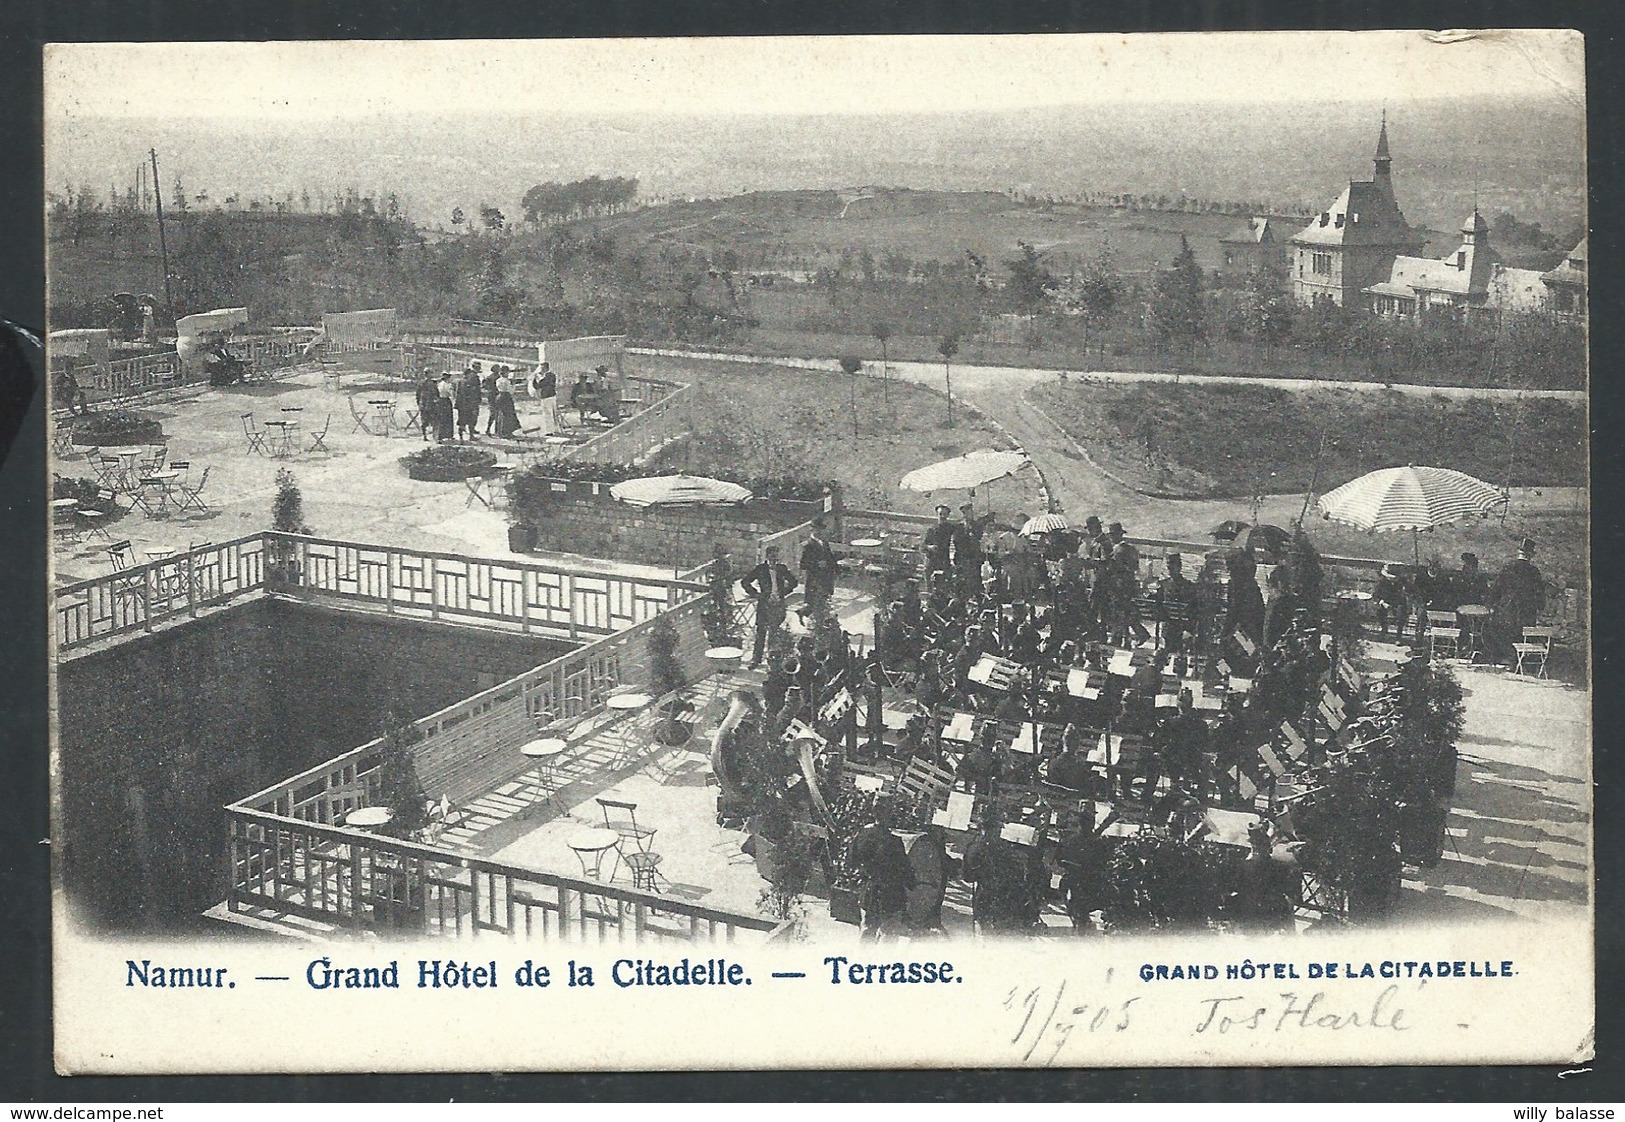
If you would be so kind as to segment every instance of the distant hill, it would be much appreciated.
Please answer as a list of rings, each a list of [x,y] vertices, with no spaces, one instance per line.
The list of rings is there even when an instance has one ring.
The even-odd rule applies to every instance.
[[[178,176],[189,192],[269,197],[294,203],[307,191],[317,203],[352,186],[378,197],[395,192],[411,218],[430,226],[447,223],[453,206],[471,214],[486,202],[517,218],[523,193],[534,184],[595,174],[638,177],[644,199],[708,198],[801,188],[833,191],[871,184],[935,191],[1008,191],[1067,196],[1093,191],[1130,191],[1319,207],[1350,178],[1369,175],[1380,103],[1305,103],[1124,105],[965,114],[842,116],[690,116],[410,117],[368,121],[267,122],[167,119],[79,119],[48,138],[47,188],[128,183],[150,146],[158,149],[166,192]],[[1508,210],[1551,229],[1572,227],[1584,215],[1584,111],[1559,99],[1442,98],[1387,105],[1398,198],[1413,222],[1447,230],[1457,227],[1477,196],[1485,212]]]

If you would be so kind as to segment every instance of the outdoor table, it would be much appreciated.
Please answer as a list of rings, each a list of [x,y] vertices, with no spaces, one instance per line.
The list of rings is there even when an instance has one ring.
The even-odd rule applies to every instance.
[[[128,493],[133,491],[139,486],[135,470],[137,461],[147,452],[141,446],[118,449],[115,454],[120,462],[117,480],[118,489]]]
[[[653,698],[649,695],[637,692],[613,695],[607,699],[605,703],[607,709],[619,713],[629,713],[644,708],[652,702]]]
[[[732,646],[711,647],[705,652],[705,656],[713,667],[715,672],[732,672],[738,669],[744,653],[743,648]]]
[[[548,801],[562,812],[563,808],[555,796],[557,759],[567,750],[567,741],[557,738],[544,738],[525,743],[520,750],[522,755],[534,762],[536,773],[537,796],[532,803],[532,807]]]
[[[584,875],[593,879],[602,879],[601,866],[605,853],[616,848],[620,841],[620,834],[614,830],[598,827],[591,827],[575,832],[566,839],[566,843],[578,858]]]
[[[369,399],[368,403],[375,408],[376,421],[380,428],[382,435],[389,436],[393,420],[395,405],[394,399]]]
[[[1464,604],[1457,607],[1457,615],[1460,620],[1469,658],[1476,658],[1482,641],[1485,622],[1492,613],[1492,609],[1482,604]]]
[[[297,427],[297,422],[282,420],[269,420],[264,422],[264,426],[269,432],[272,438],[270,442],[272,455],[279,458],[285,458],[291,454],[292,444],[292,430]]]
[[[370,806],[357,809],[346,816],[344,826],[367,830],[380,827],[392,821],[394,817],[393,809],[382,806]]]
[[[464,482],[469,494],[464,507],[471,507],[474,501],[478,500],[488,509],[495,509],[496,496],[493,490],[493,483],[511,470],[509,464],[497,463],[482,473],[465,477]]]
[[[144,488],[151,487],[155,489],[157,502],[160,509],[166,508],[170,503],[172,492],[182,473],[177,469],[166,469],[150,472],[141,479],[141,484]]]

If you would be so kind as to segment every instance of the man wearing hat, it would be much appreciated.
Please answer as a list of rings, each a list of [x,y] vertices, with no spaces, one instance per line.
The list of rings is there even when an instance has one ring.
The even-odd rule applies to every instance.
[[[1168,553],[1165,559],[1166,575],[1158,587],[1159,612],[1164,626],[1163,646],[1170,651],[1184,651],[1187,635],[1193,633],[1196,614],[1196,585],[1184,574],[1182,553]]]
[[[1522,640],[1522,628],[1534,625],[1544,604],[1545,590],[1541,573],[1531,560],[1536,545],[1532,539],[1524,538],[1521,543],[1517,557],[1506,564],[1491,585],[1489,598],[1492,615],[1487,636],[1488,653],[1499,662],[1510,662],[1512,655],[1512,644]]]
[[[1102,620],[1109,632],[1120,641],[1128,641],[1129,637],[1143,641],[1148,635],[1136,616],[1134,602],[1138,587],[1140,556],[1136,547],[1126,541],[1124,528],[1120,522],[1114,522],[1108,527],[1105,540],[1109,550],[1103,573]]]
[[[1099,518],[1093,514],[1085,519],[1083,534],[1082,551],[1087,560],[1104,561],[1110,553],[1110,546]]]
[[[799,566],[803,573],[807,609],[811,614],[820,615],[828,606],[834,591],[837,573],[837,561],[825,536],[825,520],[820,516],[812,519],[810,535],[800,553]]]
[[[947,574],[950,570],[950,558],[957,528],[949,521],[950,508],[945,504],[939,504],[936,508],[938,522],[929,528],[924,535],[924,548],[927,565],[927,577],[934,580],[937,573]]]
[[[968,502],[960,506],[961,522],[956,525],[953,542],[954,560],[961,587],[967,594],[982,591],[982,579],[983,551],[981,542],[982,532],[974,513],[974,504]]]

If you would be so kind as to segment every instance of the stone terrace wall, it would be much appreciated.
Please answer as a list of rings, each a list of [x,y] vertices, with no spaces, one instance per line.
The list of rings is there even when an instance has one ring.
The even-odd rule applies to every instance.
[[[757,543],[763,538],[809,520],[823,508],[817,503],[782,500],[758,500],[741,506],[640,508],[613,500],[607,484],[557,481],[544,513],[535,524],[538,548],[590,555],[689,570],[712,559],[714,548],[720,544],[732,556],[736,570],[757,562]],[[788,556],[785,561],[793,566],[797,558]]]

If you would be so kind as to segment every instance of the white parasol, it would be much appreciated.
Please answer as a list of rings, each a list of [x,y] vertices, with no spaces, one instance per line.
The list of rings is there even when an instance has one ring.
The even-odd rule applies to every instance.
[[[1024,452],[983,449],[911,471],[901,479],[900,485],[907,490],[926,493],[941,490],[968,490],[1012,475],[1031,464]]]
[[[1409,466],[1379,469],[1342,485],[1318,499],[1318,507],[1327,519],[1371,532],[1426,531],[1473,516],[1485,516],[1505,501],[1505,495],[1492,485],[1462,472],[1444,468]]]
[[[645,507],[685,505],[729,505],[746,501],[752,498],[751,492],[739,484],[707,477],[683,475],[672,475],[632,479],[615,484],[609,489],[613,498],[633,506]]]

